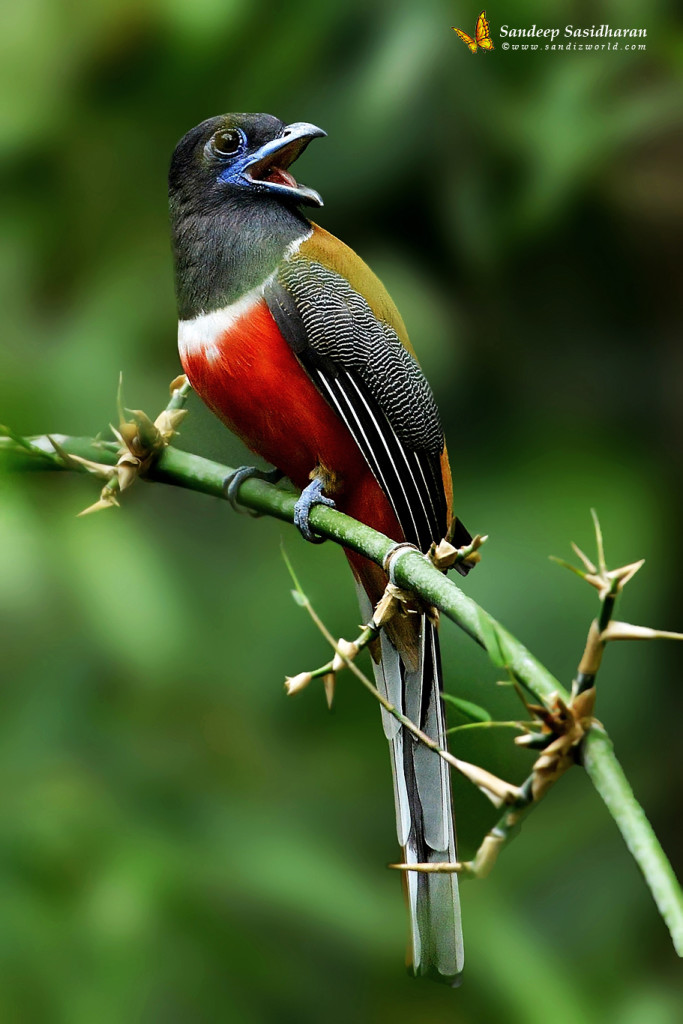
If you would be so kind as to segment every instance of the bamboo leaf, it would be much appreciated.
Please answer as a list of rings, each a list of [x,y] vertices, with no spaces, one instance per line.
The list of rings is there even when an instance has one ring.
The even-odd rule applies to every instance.
[[[445,692],[442,695],[443,699],[456,708],[458,712],[472,722],[487,722],[491,721],[491,714],[485,709],[472,702]]]

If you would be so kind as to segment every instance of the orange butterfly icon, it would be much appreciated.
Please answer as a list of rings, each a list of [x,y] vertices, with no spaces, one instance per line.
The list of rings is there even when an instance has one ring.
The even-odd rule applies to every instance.
[[[453,29],[461,40],[466,44],[472,53],[476,53],[479,47],[487,51],[493,50],[494,48],[490,35],[489,23],[486,17],[486,12],[482,11],[477,20],[474,38],[457,28],[453,27]]]

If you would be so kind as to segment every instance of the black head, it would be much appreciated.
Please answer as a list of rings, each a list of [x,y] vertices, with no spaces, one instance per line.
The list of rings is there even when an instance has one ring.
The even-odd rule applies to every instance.
[[[298,122],[287,125],[272,115],[239,113],[222,115],[206,120],[187,133],[178,144],[173,155],[169,176],[169,190],[171,199],[194,208],[208,210],[228,202],[263,198],[277,201],[289,206],[302,204],[322,206],[322,200],[318,193],[298,183],[289,170],[290,165],[298,158],[313,138],[324,136],[325,132],[310,123]]]

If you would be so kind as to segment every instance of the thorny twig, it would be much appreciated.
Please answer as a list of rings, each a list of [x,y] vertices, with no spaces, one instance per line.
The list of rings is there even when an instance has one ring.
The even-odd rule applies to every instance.
[[[119,457],[113,466],[68,453],[53,437],[48,438],[58,457],[67,465],[74,463],[88,472],[106,481],[96,502],[78,514],[84,516],[119,504],[117,495],[128,488],[140,477],[145,475],[161,451],[170,444],[187,412],[183,406],[192,388],[184,374],[170,383],[170,399],[166,407],[153,421],[141,410],[124,409],[121,391],[122,383],[120,378],[117,399],[119,422],[118,427],[110,426],[119,446],[117,453]]]
[[[587,571],[561,562],[599,590],[601,611],[590,627],[586,646],[568,702],[557,693],[544,705],[529,704],[517,685],[517,690],[533,720],[529,722],[479,722],[449,730],[487,726],[515,728],[524,734],[515,738],[516,745],[541,750],[530,775],[521,786],[514,786],[469,763],[460,761],[444,750],[387,700],[354,662],[359,652],[377,638],[381,625],[410,605],[412,595],[389,583],[370,623],[353,642],[335,640],[317,614],[303,590],[284,551],[283,556],[295,585],[295,596],[335,651],[335,657],[319,669],[286,679],[287,694],[296,693],[317,677],[323,676],[327,697],[330,704],[337,672],[344,666],[349,668],[381,705],[418,739],[481,789],[497,807],[505,806],[504,813],[484,838],[473,860],[453,863],[391,864],[392,869],[430,873],[455,872],[478,878],[486,877],[492,869],[504,845],[518,829],[523,819],[567,770],[576,763],[582,741],[594,723],[595,679],[606,643],[612,639],[683,638],[678,634],[612,622],[612,616],[617,596],[642,565],[642,561],[609,571],[605,563],[602,533],[597,515],[592,511],[598,555],[598,568],[573,544]],[[428,557],[440,568],[446,567],[437,562],[439,549],[454,565],[457,560],[456,549],[445,539],[439,546],[433,545]],[[465,557],[471,557],[485,539],[477,537]]]
[[[398,588],[418,595],[423,606],[437,608],[486,651],[493,664],[506,669],[510,682],[549,707],[558,693],[567,706],[572,700],[552,673],[515,637],[416,550],[399,559],[393,574]],[[581,761],[596,790],[617,825],[630,852],[642,872],[670,932],[677,952],[683,956],[683,895],[672,868],[617,759],[607,731],[595,721],[581,743]],[[89,462],[98,452],[101,465],[111,468],[119,454],[117,443],[63,435],[20,438],[10,429],[0,427],[0,469],[18,472],[40,469],[89,471],[85,465],[73,459],[66,464],[53,447],[56,439],[62,452]],[[143,475],[147,481],[167,483],[225,500],[225,481],[233,472],[232,468],[167,445],[151,460]],[[389,538],[334,509],[315,506],[310,517],[316,531],[381,566],[395,545]],[[297,494],[253,478],[241,483],[238,496],[239,504],[292,524]],[[608,606],[603,604],[598,626],[604,626],[590,642],[588,652],[599,655],[609,639],[646,639],[677,635],[609,621]],[[585,570],[571,568],[595,587],[605,560],[599,556],[600,567],[584,564]],[[619,586],[611,579],[607,596],[615,598]],[[334,687],[334,674],[329,673],[326,681],[329,697]],[[541,737],[539,742],[548,743],[548,737]]]
[[[334,685],[332,681],[343,667],[348,668],[388,713],[394,717],[422,743],[437,754],[453,768],[472,782],[498,807],[514,802],[518,796],[518,788],[498,778],[490,772],[455,757],[439,745],[381,694],[364,672],[356,664],[355,657],[379,635],[379,628],[373,622],[364,627],[355,641],[335,640],[316,612],[300,584],[283,548],[283,557],[294,583],[298,603],[305,608],[319,630],[335,652],[334,658],[316,670],[300,673],[296,676],[287,678],[285,685],[289,696],[304,688],[315,678],[323,677],[329,704]]]

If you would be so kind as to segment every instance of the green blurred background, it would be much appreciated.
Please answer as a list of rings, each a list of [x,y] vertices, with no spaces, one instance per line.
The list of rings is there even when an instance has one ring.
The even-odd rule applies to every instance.
[[[326,198],[318,221],[355,248],[382,277],[403,313],[443,412],[455,472],[458,510],[471,529],[491,534],[484,561],[464,586],[568,684],[597,603],[591,591],[547,561],[548,554],[568,555],[570,539],[591,551],[590,506],[598,507],[613,565],[644,556],[648,563],[622,602],[624,618],[670,629],[681,628],[681,351],[677,336],[675,258],[681,235],[680,39],[669,1],[502,3],[488,10],[496,45],[500,24],[646,26],[647,52],[470,54],[449,27],[473,28],[479,7],[445,0],[278,4],[243,0],[29,0],[6,9],[0,41],[2,181],[0,418],[22,432],[96,433],[113,420],[119,370],[129,405],[157,412],[178,369],[164,180],[175,141],[198,120],[225,110],[261,110],[322,125],[330,136],[309,149],[297,173]],[[0,479],[0,594],[2,645],[0,708],[0,1017],[3,1022],[252,1022],[385,1021],[670,1024],[682,1018],[676,961],[665,929],[614,825],[581,771],[571,772],[526,824],[488,882],[462,885],[468,973],[459,992],[408,979],[403,970],[405,920],[399,880],[383,868],[396,851],[389,765],[377,709],[350,677],[341,679],[333,714],[315,689],[285,700],[282,679],[325,659],[324,644],[293,600],[279,549],[281,536],[316,607],[337,635],[352,635],[358,618],[350,576],[337,548],[312,549],[279,523],[236,516],[221,502],[163,486],[138,486],[119,509],[77,521],[98,485],[70,473]],[[680,648],[650,644],[611,648],[601,675],[598,714],[608,725],[625,769],[670,855],[676,859],[680,811]],[[507,718],[521,712],[482,654],[448,623],[443,630],[447,687]],[[193,397],[180,445],[237,466],[246,455]],[[458,740],[458,752],[516,780],[531,763],[503,734]],[[479,794],[455,779],[461,853],[470,856],[495,815]]]

